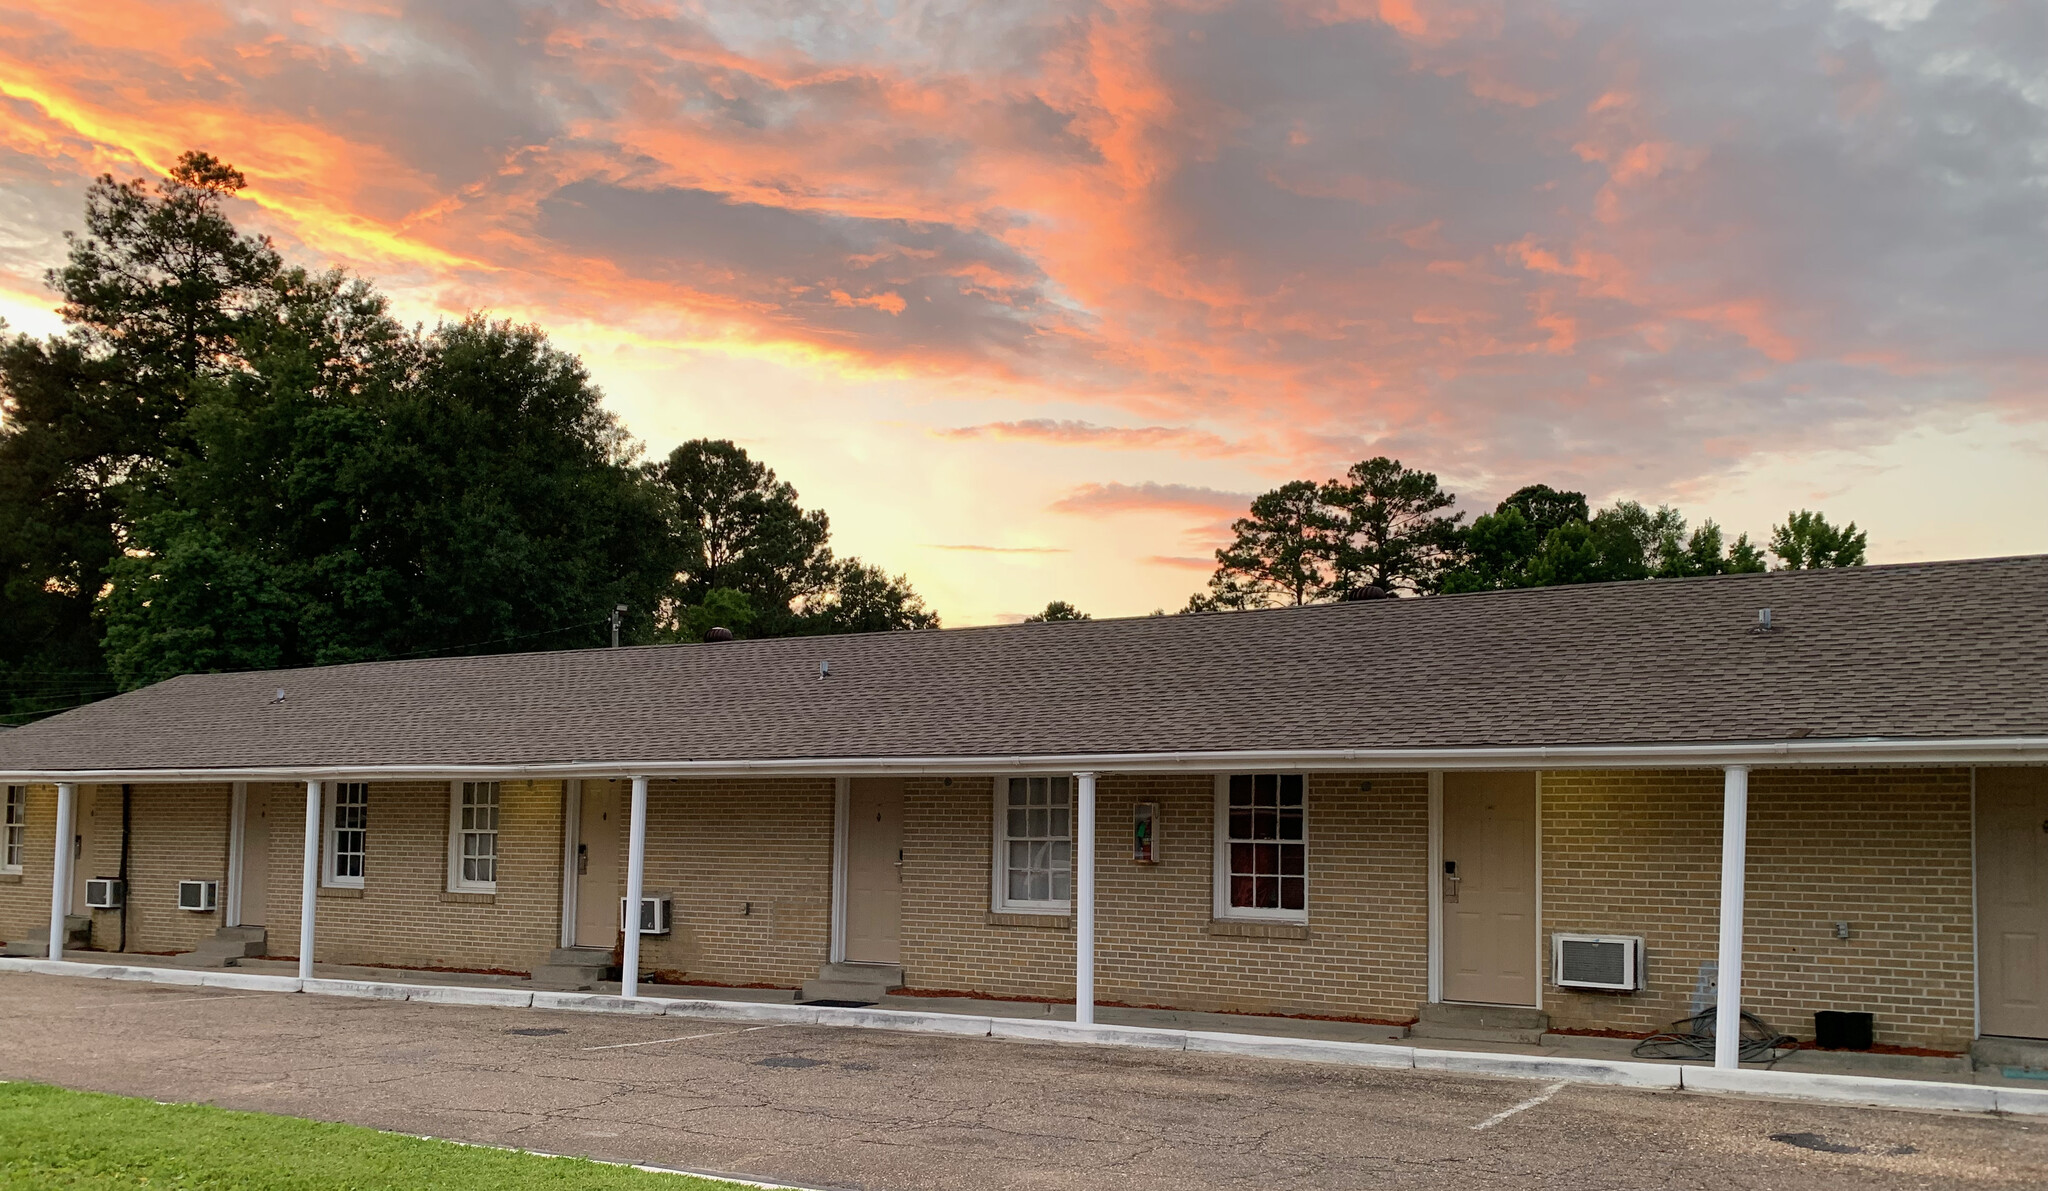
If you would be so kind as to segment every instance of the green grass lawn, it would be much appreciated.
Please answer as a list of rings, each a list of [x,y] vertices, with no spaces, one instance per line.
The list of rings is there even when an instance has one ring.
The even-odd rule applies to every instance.
[[[45,1189],[160,1188],[194,1191],[407,1191],[423,1188],[489,1191],[741,1191],[740,1184],[603,1165],[581,1159],[555,1158],[411,1138],[360,1127],[194,1105],[177,1105],[21,1083],[0,1084],[0,1187]]]

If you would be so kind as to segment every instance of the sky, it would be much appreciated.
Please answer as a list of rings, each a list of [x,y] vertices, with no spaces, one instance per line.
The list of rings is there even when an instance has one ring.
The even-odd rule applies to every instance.
[[[410,321],[477,311],[538,324],[585,361],[610,406],[655,457],[692,437],[733,438],[831,515],[836,549],[906,574],[950,625],[1011,621],[1058,598],[1101,616],[1180,607],[1253,494],[1381,454],[1436,473],[1472,515],[1532,481],[1680,509],[1759,538],[1796,508],[1867,528],[1873,562],[2048,551],[2048,5],[2036,0],[1187,0],[853,0],[243,3],[196,0],[0,0],[0,313],[17,332],[57,331],[42,271],[61,260],[91,178],[159,173],[190,147],[214,152],[250,178],[233,214],[299,262],[371,277]]]

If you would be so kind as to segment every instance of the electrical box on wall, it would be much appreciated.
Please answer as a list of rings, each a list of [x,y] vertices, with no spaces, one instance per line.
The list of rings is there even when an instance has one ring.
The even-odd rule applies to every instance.
[[[88,909],[117,909],[122,906],[124,898],[124,883],[117,878],[98,877],[89,879],[86,883],[85,899]]]
[[[1561,934],[1553,935],[1553,983],[1561,988],[1632,992],[1643,988],[1643,942],[1640,937]]]
[[[1158,804],[1149,802],[1142,802],[1135,805],[1133,821],[1132,858],[1136,864],[1159,864],[1159,823]]]
[[[197,912],[213,912],[217,907],[218,881],[179,881],[178,905],[181,910]]]

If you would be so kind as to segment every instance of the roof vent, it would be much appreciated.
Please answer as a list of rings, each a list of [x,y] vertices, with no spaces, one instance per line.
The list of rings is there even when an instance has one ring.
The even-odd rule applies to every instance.
[[[731,629],[720,626],[714,626],[706,631],[702,640],[707,643],[732,641],[735,637]]]
[[[1768,608],[1762,608],[1758,610],[1755,624],[1752,629],[1752,633],[1767,634],[1774,632],[1772,609]]]
[[[1364,585],[1345,592],[1344,600],[1348,602],[1355,601],[1378,600],[1390,598],[1391,594],[1387,589],[1376,585]]]
[[[286,697],[286,692],[284,688],[280,687],[275,690],[274,698],[270,701],[274,704],[285,702]]]
[[[819,677],[821,681],[829,678],[831,672],[829,661],[820,661],[819,666]]]

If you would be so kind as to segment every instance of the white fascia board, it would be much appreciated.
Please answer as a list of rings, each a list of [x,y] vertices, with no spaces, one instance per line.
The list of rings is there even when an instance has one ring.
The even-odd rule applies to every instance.
[[[1206,751],[938,757],[864,757],[739,760],[662,760],[578,761],[493,764],[275,766],[142,769],[25,770],[0,773],[4,782],[186,782],[351,780],[550,779],[589,777],[711,778],[756,775],[785,776],[951,776],[993,773],[1208,773],[1255,770],[1348,772],[1494,769],[1703,768],[1743,765],[1763,767],[2048,764],[2048,737],[1931,739],[1876,738],[1671,744]]]

